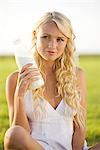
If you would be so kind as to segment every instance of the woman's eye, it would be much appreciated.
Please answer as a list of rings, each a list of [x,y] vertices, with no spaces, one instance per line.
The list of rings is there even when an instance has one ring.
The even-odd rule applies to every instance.
[[[61,42],[65,41],[61,38],[57,38],[57,42],[61,41],[59,42]]]
[[[49,36],[45,35],[41,37],[47,39],[48,37]]]

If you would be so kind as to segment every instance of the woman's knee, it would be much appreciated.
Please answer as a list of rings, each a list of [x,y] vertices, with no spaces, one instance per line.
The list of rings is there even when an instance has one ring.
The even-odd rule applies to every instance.
[[[25,142],[22,140],[25,140],[21,137],[24,137],[24,131],[25,133],[24,129],[25,130],[23,127],[19,126],[15,125],[17,126],[14,126],[10,128],[6,131],[4,139],[4,145],[6,150],[6,146],[8,148],[12,148],[18,146],[18,145],[22,145],[22,142]]]

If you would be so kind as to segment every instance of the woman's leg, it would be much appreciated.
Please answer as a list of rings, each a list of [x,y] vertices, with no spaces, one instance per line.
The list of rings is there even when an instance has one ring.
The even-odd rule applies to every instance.
[[[19,126],[14,126],[10,128],[9,128],[5,134],[4,142],[4,146],[5,150],[44,150],[44,149],[36,140],[31,137],[31,136],[23,127]]]
[[[89,148],[89,150],[100,150],[100,143],[99,143],[94,146]]]

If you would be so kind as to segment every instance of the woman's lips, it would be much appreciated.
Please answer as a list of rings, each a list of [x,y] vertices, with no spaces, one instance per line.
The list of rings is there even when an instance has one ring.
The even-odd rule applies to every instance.
[[[50,54],[55,54],[57,52],[53,51],[46,51]]]

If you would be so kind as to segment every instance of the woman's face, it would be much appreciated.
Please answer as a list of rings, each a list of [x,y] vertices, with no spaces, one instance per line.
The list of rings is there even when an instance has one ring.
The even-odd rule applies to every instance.
[[[37,40],[36,41],[36,47],[38,52],[41,56],[43,58],[48,61],[53,61],[60,57],[64,51],[65,48],[67,43],[67,39],[59,30],[57,26],[54,22],[49,22],[40,27],[36,35]]]

